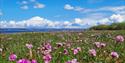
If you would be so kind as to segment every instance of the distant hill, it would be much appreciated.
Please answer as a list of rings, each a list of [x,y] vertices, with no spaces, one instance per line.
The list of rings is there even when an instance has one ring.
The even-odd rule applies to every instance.
[[[114,23],[110,25],[102,25],[94,26],[88,29],[93,30],[125,30],[125,22],[121,22],[123,23]]]

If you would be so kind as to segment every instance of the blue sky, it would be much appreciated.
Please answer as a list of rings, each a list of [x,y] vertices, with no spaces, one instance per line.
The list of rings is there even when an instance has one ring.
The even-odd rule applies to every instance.
[[[19,27],[23,26],[24,27],[31,27],[29,26],[38,27],[49,27],[48,25],[52,25],[50,27],[67,27],[67,26],[72,28],[73,27],[77,27],[77,28],[81,27],[85,27],[94,26],[90,24],[93,24],[97,25],[97,23],[104,24],[108,24],[114,22],[121,22],[122,19],[124,22],[125,12],[125,0],[10,0],[12,1],[6,0],[0,0],[0,19],[1,27],[8,27],[8,25],[14,27]],[[58,24],[60,24],[63,23],[61,26]],[[19,24],[20,22],[24,22],[20,24]],[[31,24],[34,23],[34,22],[37,24]],[[43,22],[47,22],[48,23],[43,23]],[[32,23],[28,23],[31,22],[33,22]],[[25,26],[22,25],[24,25],[25,23]],[[45,26],[42,25],[44,24]],[[17,26],[20,25],[21,25],[21,26]],[[32,21],[33,20],[35,21]],[[40,21],[37,21],[38,20]],[[38,25],[40,26],[37,26]]]

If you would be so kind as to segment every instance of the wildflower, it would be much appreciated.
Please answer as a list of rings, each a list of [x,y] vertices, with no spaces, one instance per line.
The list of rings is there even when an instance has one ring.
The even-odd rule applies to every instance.
[[[64,49],[64,54],[68,54],[68,50],[66,49]]]
[[[73,59],[66,62],[67,63],[80,63],[76,61],[78,60],[77,59]]]
[[[45,44],[41,45],[42,46],[38,48],[38,53],[41,53],[45,55],[50,53],[52,50],[52,45],[51,47],[50,43],[43,43]]]
[[[47,54],[43,56],[43,59],[45,63],[50,63],[50,62],[52,58],[53,57],[49,54]]]
[[[15,63],[31,63],[29,60],[25,59],[20,59]]]
[[[26,46],[29,50],[30,49],[34,46],[31,44],[26,44]]]
[[[37,60],[33,59],[32,59],[31,63],[37,63]]]
[[[89,52],[90,55],[95,56],[96,56],[96,50],[94,49],[90,49]]]
[[[94,43],[98,49],[100,46],[100,42],[96,42]]]
[[[15,61],[17,57],[16,54],[12,54],[14,53],[10,54],[9,59],[9,61]]]
[[[56,43],[57,45],[57,47],[59,47],[63,46],[63,43]]]
[[[99,44],[102,46],[100,47],[105,47],[107,45],[104,43]]]
[[[48,43],[44,44],[45,51],[46,50],[50,50],[51,52],[52,48],[52,45],[51,47],[50,43]]]
[[[123,42],[124,41],[124,37],[120,35],[119,35],[115,37],[115,40],[118,42]]]
[[[75,55],[80,51],[78,49],[74,49],[73,52],[74,56]]]
[[[111,52],[111,55],[114,59],[115,57],[118,58],[119,56],[117,52]]]
[[[104,47],[107,45],[104,43],[98,42],[93,43],[95,44],[97,48]]]
[[[78,50],[81,51],[81,47],[77,47]]]

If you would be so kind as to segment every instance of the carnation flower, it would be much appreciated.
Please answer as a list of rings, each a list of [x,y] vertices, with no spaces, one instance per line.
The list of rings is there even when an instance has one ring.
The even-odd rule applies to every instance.
[[[15,63],[32,63],[27,59],[20,59]]]
[[[124,41],[124,37],[120,35],[119,35],[115,37],[115,40],[118,42],[123,42]]]
[[[10,54],[9,59],[9,61],[15,61],[17,57],[16,54],[12,54],[14,53]]]
[[[96,50],[94,49],[90,49],[89,52],[90,55],[95,56],[96,56]]]
[[[26,44],[26,46],[29,50],[30,49],[34,46],[31,44]]]
[[[111,55],[114,59],[115,57],[118,58],[119,56],[117,52],[111,52]]]

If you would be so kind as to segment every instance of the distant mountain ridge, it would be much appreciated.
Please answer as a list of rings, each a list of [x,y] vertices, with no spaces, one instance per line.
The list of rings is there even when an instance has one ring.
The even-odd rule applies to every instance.
[[[83,31],[85,29],[77,28],[58,28],[60,29],[56,28],[40,28],[42,29],[38,28],[0,28],[0,33],[12,33],[25,32],[54,32],[67,31]]]

